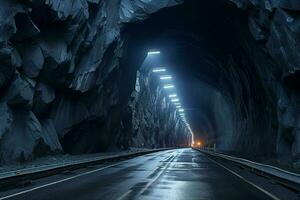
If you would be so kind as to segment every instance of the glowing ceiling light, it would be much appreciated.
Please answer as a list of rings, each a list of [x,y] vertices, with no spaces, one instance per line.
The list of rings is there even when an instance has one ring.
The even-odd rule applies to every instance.
[[[167,85],[162,86],[166,89],[170,89],[175,87],[175,86],[170,84],[168,85]]]
[[[174,105],[177,106],[181,106],[180,102],[175,102]]]
[[[171,99],[172,102],[179,102],[179,101],[178,97],[177,99]]]
[[[150,51],[149,50],[148,55],[151,55],[160,54],[160,51]]]
[[[160,79],[163,80],[171,80],[172,78],[172,76],[168,75],[164,75],[166,76],[161,76]]]
[[[177,105],[179,106],[176,106],[177,109],[181,108],[181,106]]]
[[[184,109],[180,108],[182,109],[178,109],[179,112],[184,112]]]
[[[165,72],[168,71],[164,68],[155,68],[151,71],[155,73],[161,72]]]
[[[177,97],[177,94],[172,94],[168,96],[171,98]]]

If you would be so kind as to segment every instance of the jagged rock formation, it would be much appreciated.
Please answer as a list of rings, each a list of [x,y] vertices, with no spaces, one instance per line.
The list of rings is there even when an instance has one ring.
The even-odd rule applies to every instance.
[[[157,4],[155,0],[145,2],[141,1],[117,0],[102,1],[98,0],[42,0],[38,1],[22,0],[5,0],[0,2],[0,86],[1,90],[0,157],[1,162],[20,161],[29,160],[39,156],[57,152],[80,153],[88,153],[117,148],[128,147],[132,140],[123,136],[126,132],[122,126],[123,110],[127,103],[124,99],[130,96],[132,88],[121,83],[121,72],[125,66],[120,65],[124,40],[122,34],[122,30],[126,23],[145,19],[149,14],[157,11],[162,8],[178,4],[181,1],[171,0]],[[129,91],[124,94],[119,92],[125,89]]]
[[[165,57],[169,58],[168,66],[179,66],[174,70],[179,74],[186,74],[180,78],[185,79],[185,87],[188,91],[184,93],[193,108],[195,107],[193,125],[199,127],[195,133],[207,143],[217,143],[218,150],[254,159],[273,161],[278,159],[281,163],[299,165],[299,135],[298,131],[299,99],[299,28],[299,3],[295,1],[253,1],[249,0],[217,1],[198,1],[186,0],[182,6],[163,10],[143,23],[141,28],[135,30],[155,33],[158,38],[156,45],[160,45]]]
[[[260,75],[269,97],[274,98],[267,101],[273,103],[277,112],[278,129],[274,127],[277,134],[271,137],[277,138],[275,150],[280,162],[287,163],[293,162],[295,165],[299,165],[300,158],[299,125],[299,98],[300,78],[299,74],[300,58],[300,39],[299,41],[300,31],[299,27],[300,21],[300,2],[296,0],[283,1],[279,0],[265,1],[230,0],[247,13],[248,17],[248,23],[249,29],[253,37],[259,45],[256,49],[260,48],[262,53],[257,52],[253,46],[248,43],[245,49],[249,49],[249,53],[252,57],[257,70]],[[267,145],[267,141],[261,145]]]
[[[158,85],[159,79],[149,72],[138,72],[135,90],[132,94],[132,101],[129,103],[132,111],[132,134],[134,146],[145,147],[152,147],[185,146],[189,145],[190,139],[190,134],[183,123],[174,105],[167,96],[166,91],[162,87]]]
[[[174,53],[171,60],[184,60],[182,74],[186,74],[190,89],[189,95],[193,95],[194,103],[200,114],[195,119],[194,124],[199,124],[201,130],[199,135],[209,143],[217,143],[218,150],[258,158],[277,158],[280,162],[299,165],[300,151],[299,116],[300,42],[299,15],[300,5],[297,0],[248,0],[200,1],[186,0],[184,4],[160,11],[166,15],[151,16],[152,21],[146,22],[147,17],[163,8],[181,4],[181,0],[158,1],[124,0],[41,0],[37,1],[23,0],[5,0],[0,3],[0,86],[1,91],[0,104],[0,157],[3,162],[29,160],[41,155],[58,152],[79,153],[88,153],[132,146],[145,147],[175,146],[186,142],[187,134],[178,120],[177,115],[164,95],[162,90],[147,71],[140,71],[136,80],[136,73],[143,59],[145,49],[138,46],[146,40],[154,41],[154,37],[167,33],[167,38],[179,41],[180,45],[190,45],[180,54]],[[177,49],[169,46],[165,52],[166,56]],[[211,8],[198,11],[207,4],[212,4]],[[128,40],[129,35],[135,37]],[[170,32],[176,32],[174,37]],[[146,38],[145,32],[150,33]],[[131,55],[134,50],[135,56]]]

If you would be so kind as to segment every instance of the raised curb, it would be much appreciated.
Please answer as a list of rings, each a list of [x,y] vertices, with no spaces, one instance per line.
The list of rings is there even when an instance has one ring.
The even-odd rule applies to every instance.
[[[258,163],[245,159],[231,156],[223,154],[200,149],[192,148],[194,149],[208,155],[213,157],[217,157],[229,161],[233,162],[239,165],[247,168],[254,172],[259,172],[260,175],[266,175],[270,178],[279,183],[299,192],[300,192],[300,174],[298,174],[284,170],[274,166]]]
[[[66,163],[62,163],[55,165],[50,165],[39,167],[26,169],[18,170],[2,173],[0,175],[0,188],[6,188],[10,186],[17,185],[15,184],[20,183],[23,181],[32,180],[61,173],[65,171],[74,170],[87,167],[88,166],[100,164],[105,162],[112,161],[120,159],[126,159],[147,154],[168,150],[172,150],[174,148],[162,148],[160,149],[149,150],[143,151],[126,153],[117,155],[112,155],[94,158],[84,159],[85,160],[74,161]]]

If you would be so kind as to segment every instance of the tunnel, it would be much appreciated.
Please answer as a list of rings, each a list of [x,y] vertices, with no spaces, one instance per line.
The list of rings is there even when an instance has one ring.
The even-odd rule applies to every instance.
[[[90,158],[96,155],[114,155],[125,152],[179,148],[179,155],[188,153],[182,149],[188,148],[212,151],[216,154],[247,160],[300,174],[300,134],[299,130],[300,108],[300,47],[300,3],[296,0],[108,0],[2,0],[0,5],[0,165],[5,169],[37,163],[52,159],[54,163],[69,158]]]

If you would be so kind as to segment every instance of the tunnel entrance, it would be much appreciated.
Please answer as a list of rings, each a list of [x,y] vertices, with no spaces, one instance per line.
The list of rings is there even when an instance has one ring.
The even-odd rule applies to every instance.
[[[178,118],[180,108],[184,110],[195,140],[209,146],[215,145],[219,152],[237,155],[258,160],[278,160],[281,154],[292,159],[292,163],[297,163],[299,155],[299,80],[299,36],[297,4],[283,2],[255,3],[251,1],[217,0],[212,1],[178,0],[140,2],[136,0],[89,1],[85,0],[74,3],[67,1],[58,4],[53,1],[16,1],[4,1],[0,17],[7,20],[0,24],[0,66],[4,66],[0,73],[1,102],[0,109],[4,128],[0,130],[1,139],[0,156],[4,162],[33,159],[36,151],[40,155],[62,153],[79,154],[123,150],[133,148],[154,148],[189,145],[191,138]],[[182,107],[177,107],[165,91],[159,76],[154,77],[151,71],[155,67],[166,67],[173,78]],[[156,50],[161,53],[159,57],[148,56],[147,51]],[[289,151],[282,150],[282,143]]]
[[[144,52],[150,49],[159,49],[162,53],[159,59],[160,65],[167,66],[176,78],[176,84],[179,88],[178,92],[186,109],[187,117],[190,121],[195,135],[196,140],[204,141],[208,145],[216,144],[219,151],[255,158],[259,155],[263,159],[267,157],[276,158],[276,144],[277,138],[276,117],[276,103],[273,99],[274,94],[266,85],[264,78],[267,72],[263,72],[260,68],[263,63],[274,64],[266,55],[262,45],[256,42],[249,29],[247,14],[239,9],[233,4],[223,1],[207,1],[203,2],[193,1],[185,1],[182,5],[166,8],[150,16],[147,20],[128,25],[124,31],[128,46],[126,57],[139,68],[141,61],[137,62],[135,58],[140,57],[138,52]]]

